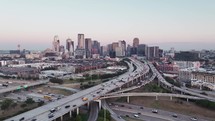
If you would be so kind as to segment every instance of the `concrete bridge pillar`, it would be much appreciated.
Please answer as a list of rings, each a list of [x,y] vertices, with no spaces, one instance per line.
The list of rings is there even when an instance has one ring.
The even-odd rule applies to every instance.
[[[90,102],[87,103],[87,107],[89,110],[90,106]]]
[[[70,119],[72,116],[72,111],[70,111],[69,113]]]
[[[156,100],[158,100],[158,96],[156,96]]]
[[[172,101],[172,96],[170,96],[170,100]]]
[[[127,98],[127,103],[130,103],[130,99],[128,95]]]
[[[187,102],[189,102],[189,99],[187,97]]]
[[[99,103],[99,110],[100,110],[102,106],[101,105],[101,100],[94,100]]]
[[[76,108],[76,114],[79,115],[79,108]]]
[[[61,118],[61,121],[63,121],[63,115],[59,118]]]

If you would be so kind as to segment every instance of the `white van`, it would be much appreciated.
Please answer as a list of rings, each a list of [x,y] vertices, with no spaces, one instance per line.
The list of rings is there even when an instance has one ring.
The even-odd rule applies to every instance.
[[[134,115],[135,118],[139,118],[139,115],[135,114]]]

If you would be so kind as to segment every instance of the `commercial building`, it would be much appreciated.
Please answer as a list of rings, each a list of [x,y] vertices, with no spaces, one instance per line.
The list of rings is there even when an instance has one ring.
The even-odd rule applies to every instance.
[[[183,51],[175,53],[174,59],[178,61],[198,61],[200,56],[200,53],[198,52],[186,51]]]
[[[151,46],[153,47],[148,47],[148,59],[154,59],[159,58],[159,47],[157,46]]]
[[[180,82],[190,82],[191,81],[192,73],[193,69],[189,68],[185,68],[187,69],[180,69],[179,71],[178,78]]]
[[[206,87],[212,90],[215,90],[215,73],[201,72],[192,72],[191,81],[191,86],[196,86],[200,87],[201,90],[203,87]]]
[[[53,44],[53,51],[60,52],[60,41],[58,36],[56,36],[58,35],[54,36],[54,40],[52,44]]]
[[[66,41],[66,49],[68,52],[70,56],[74,56],[74,41],[72,41],[69,37]]]
[[[38,79],[39,77],[39,70],[35,68],[21,67],[0,67],[0,73],[4,74],[6,76],[10,76],[15,75],[20,78],[28,79],[32,78],[30,79]]]
[[[85,49],[85,43],[84,34],[78,34],[78,44],[77,49]]]
[[[137,48],[139,44],[139,38],[134,38],[133,41],[133,47]]]
[[[193,61],[195,62],[189,61],[174,61],[174,63],[176,63],[179,67],[179,69],[192,68],[196,68],[197,70],[200,66],[200,62],[198,61]]]
[[[141,45],[138,45],[137,50],[137,55],[140,56],[148,57],[147,53],[148,55],[148,49],[147,45],[143,44],[139,44]]]
[[[116,49],[115,47],[116,57],[121,57],[126,56],[124,54],[126,53],[123,53],[123,48],[121,47],[116,47]]]
[[[159,70],[166,73],[174,74],[178,74],[179,72],[179,67],[175,64],[161,64],[157,65],[158,70]]]
[[[91,38],[87,38],[86,37],[85,42],[86,56],[86,58],[91,58],[92,54],[92,42]]]

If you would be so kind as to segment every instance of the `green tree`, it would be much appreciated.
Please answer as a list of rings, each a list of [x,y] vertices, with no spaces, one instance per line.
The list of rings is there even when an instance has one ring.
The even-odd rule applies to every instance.
[[[40,101],[39,103],[38,101],[38,106],[42,106],[44,103],[44,101]]]
[[[55,78],[51,78],[49,81],[53,83],[63,84],[63,80],[61,79]]]
[[[27,106],[28,105],[24,103],[20,105],[22,106],[21,107],[23,108]]]
[[[82,121],[82,117],[79,115],[77,115],[75,119],[75,121]]]
[[[32,104],[36,102],[32,99],[32,98],[28,98],[25,102],[27,104]]]
[[[4,110],[9,108],[9,106],[14,102],[10,99],[7,99],[3,100],[3,101],[1,105],[1,109]]]

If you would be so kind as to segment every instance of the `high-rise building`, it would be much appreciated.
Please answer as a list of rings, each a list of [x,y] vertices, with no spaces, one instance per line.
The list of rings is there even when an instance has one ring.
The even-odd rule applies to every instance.
[[[123,41],[119,41],[119,47],[121,47],[122,51],[122,56],[125,56],[126,54],[126,44],[125,40],[121,40]]]
[[[69,53],[70,56],[74,56],[74,41],[72,41],[69,37],[66,41],[66,49]]]
[[[139,38],[134,38],[133,41],[133,47],[137,48],[139,44]]]
[[[151,59],[155,58],[159,58],[159,47],[157,46],[151,46],[153,47],[148,47],[148,58]]]
[[[92,43],[92,54],[100,54],[100,43],[97,41],[95,39]]]
[[[123,49],[122,47],[117,47],[115,48],[116,56],[119,57],[123,57],[124,56]]]
[[[86,56],[86,58],[90,58],[92,53],[92,42],[91,38],[87,38],[86,37],[85,42]]]
[[[53,44],[53,50],[57,52],[60,52],[60,41],[58,36],[56,34],[54,37],[54,40],[52,44]]]
[[[137,48],[137,55],[140,56],[148,57],[148,54],[147,56],[148,52],[148,48],[147,45],[143,44],[139,44]]]
[[[108,55],[108,50],[107,46],[101,46],[100,53],[100,55],[104,57]]]
[[[126,54],[126,56],[130,57],[131,55],[131,50],[132,46],[128,44]]]
[[[117,42],[113,42],[112,45],[112,50],[115,51],[116,51],[116,47],[119,47],[119,43]]]
[[[65,49],[63,45],[61,45],[59,49],[59,52],[64,53],[65,51]]]
[[[78,34],[78,44],[77,49],[85,49],[85,45],[84,34]]]

